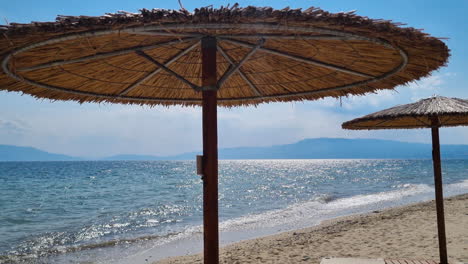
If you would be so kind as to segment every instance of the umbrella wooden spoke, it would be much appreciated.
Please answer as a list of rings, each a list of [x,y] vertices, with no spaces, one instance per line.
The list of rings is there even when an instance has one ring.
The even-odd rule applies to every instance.
[[[388,120],[384,120],[380,122],[379,121],[376,125],[375,123],[375,126],[381,126],[386,123],[388,122]]]
[[[238,64],[232,64],[222,77],[218,80],[217,87],[221,87],[224,82],[242,66],[257,50],[261,49],[261,47],[264,43],[265,41],[264,39],[260,39],[256,45],[253,45],[252,49],[244,56]]]
[[[162,36],[181,37],[200,38],[201,38],[204,36],[203,34],[187,33],[170,32],[152,31],[135,31],[134,34],[144,35],[157,36]]]
[[[136,53],[136,54],[143,57],[144,58],[153,63],[159,67],[172,75],[192,88],[197,91],[203,90],[202,89],[202,88],[194,84],[186,79],[182,76],[172,70],[168,68],[163,64],[162,64],[141,50],[138,50],[134,52]]]
[[[233,39],[237,38],[252,39],[256,39],[260,38],[267,39],[272,39],[293,40],[348,40],[355,39],[355,38],[347,36],[325,35],[292,35],[270,34],[255,34],[251,35],[243,34],[233,34],[231,35],[217,35],[218,38]]]
[[[189,38],[185,39],[172,40],[167,42],[158,43],[152,45],[142,46],[138,46],[130,48],[108,52],[99,53],[92,55],[74,59],[66,60],[54,61],[33,66],[29,67],[19,68],[15,70],[20,72],[37,70],[55,66],[60,66],[74,63],[83,62],[91,60],[95,60],[117,56],[129,54],[139,50],[148,50],[168,45],[179,44],[179,43],[198,39],[200,38]]]
[[[243,80],[247,83],[254,93],[258,96],[262,96],[262,94],[259,90],[252,82],[244,73],[239,67],[238,72],[239,74]],[[218,45],[218,52],[232,65],[234,65],[235,64],[233,59],[226,53],[222,47]]]
[[[118,94],[120,95],[124,95],[128,93],[135,88],[144,82],[148,80],[160,72],[163,68],[160,67],[158,68],[132,84],[127,88]],[[169,67],[172,63],[176,61],[191,51],[201,43],[197,42],[196,43],[175,55],[164,64],[165,67]]]
[[[444,126],[455,117],[453,116],[449,116],[451,117],[444,118],[446,119],[440,122],[440,126]]]
[[[422,124],[420,125],[427,126],[431,126],[431,124],[426,122],[418,117],[417,116],[413,116],[413,118],[419,122],[420,123]],[[387,120],[385,121],[389,121],[391,120]]]
[[[259,50],[275,55],[284,57],[301,62],[309,64],[334,70],[341,72],[358,76],[368,78],[375,78],[374,76],[356,71],[342,67],[312,59],[290,54],[285,52],[280,51],[273,49],[262,47],[260,47]],[[229,38],[222,38],[222,40],[243,46],[248,47],[256,47],[253,44],[246,42]]]

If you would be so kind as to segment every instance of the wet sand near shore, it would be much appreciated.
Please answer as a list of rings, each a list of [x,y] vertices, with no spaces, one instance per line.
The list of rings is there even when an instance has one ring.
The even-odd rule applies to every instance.
[[[435,205],[434,201],[430,201],[378,211],[367,214],[344,217],[326,221],[318,226],[302,229],[235,243],[221,248],[220,262],[232,264],[239,263],[319,263],[323,257],[401,258],[418,259],[438,259],[438,247]],[[464,194],[445,199],[445,211],[448,255],[451,262],[455,261],[468,262],[468,194]],[[201,254],[175,257],[154,262],[160,264],[203,263]]]

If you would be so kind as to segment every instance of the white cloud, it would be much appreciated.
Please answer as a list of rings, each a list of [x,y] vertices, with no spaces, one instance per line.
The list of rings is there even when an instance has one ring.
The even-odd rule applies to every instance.
[[[20,120],[14,120],[0,119],[0,131],[2,134],[21,135],[25,134],[29,129],[27,125],[28,124],[26,124]]]
[[[29,127],[25,123],[20,120],[16,119],[11,119],[0,117],[0,144],[9,144],[14,141],[18,145],[24,145],[23,141],[27,136],[29,131],[30,131]]]
[[[85,157],[99,157],[123,153],[135,154],[170,155],[184,152],[200,150],[202,145],[201,108],[145,108],[129,106],[102,106],[97,108],[84,106],[82,110],[72,109],[57,111],[53,108],[43,108],[24,117],[24,121],[13,119],[2,119],[0,131],[2,133],[1,143],[39,147],[47,151]],[[227,109],[219,108],[219,147],[256,146],[265,146],[292,143],[305,138],[326,137],[367,138],[376,138],[418,142],[430,142],[430,134],[428,129],[410,130],[363,131],[341,130],[341,123],[356,117],[352,110],[344,114],[328,108],[319,108],[310,102],[298,104],[287,103],[262,105],[256,107]],[[454,129],[448,128],[442,130],[442,143],[468,143],[467,128]],[[20,131],[14,136],[5,137],[6,131]]]
[[[445,78],[449,78],[455,75],[454,73],[444,73],[442,74],[435,74],[417,81],[413,82],[407,86],[411,92],[411,101],[415,101],[435,95],[439,95],[441,93],[441,89],[443,89],[443,85],[446,83]]]
[[[378,107],[382,105],[388,105],[389,102],[394,102],[398,95],[397,91],[391,90],[383,90],[364,96],[352,96],[347,100],[343,106],[347,109],[351,110],[359,107],[366,106]]]
[[[326,107],[341,107],[347,110],[354,110],[359,108],[374,107],[379,107],[383,105],[387,105],[392,102],[396,101],[398,98],[398,92],[394,90],[382,90],[374,93],[370,93],[363,96],[354,96],[342,97],[339,99],[331,98],[327,98],[317,101],[318,105]]]
[[[161,107],[155,108],[147,108],[131,106],[107,106],[103,105],[99,107],[83,105],[81,109],[77,108],[63,109],[58,110],[45,104],[46,106],[30,113],[23,118],[30,128],[22,137],[2,137],[1,142],[5,144],[26,145],[34,146],[48,151],[80,156],[96,157],[124,153],[133,153],[159,155],[176,154],[182,151],[189,151],[199,149],[201,145],[201,116],[196,113],[201,109],[193,108],[170,109]],[[11,127],[10,123],[1,122]],[[0,131],[7,132],[3,127]]]
[[[341,123],[352,116],[334,113],[333,111],[308,107],[311,103],[298,104],[286,103],[278,104],[262,105],[256,108],[241,109],[230,112],[228,118],[224,115],[220,115],[220,145],[224,147],[239,146],[266,146],[270,145],[291,143],[295,141],[310,137],[326,137],[341,136],[343,133],[340,127]]]
[[[350,111],[359,109],[368,108],[376,109],[386,107],[390,107],[396,105],[396,104],[409,103],[441,93],[446,82],[446,78],[449,78],[455,75],[454,73],[440,73],[424,78],[417,82],[413,82],[406,86],[400,86],[393,90],[383,90],[367,94],[364,96],[354,96],[342,97],[341,99],[327,98],[317,101],[317,105],[328,108],[342,107],[342,108]]]

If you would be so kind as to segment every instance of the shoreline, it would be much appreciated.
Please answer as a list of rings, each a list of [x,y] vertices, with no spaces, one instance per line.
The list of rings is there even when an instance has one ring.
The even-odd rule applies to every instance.
[[[370,213],[345,216],[323,221],[319,225],[229,244],[220,248],[220,263],[317,263],[324,257],[397,258],[424,259],[438,260],[438,255],[435,204],[432,200],[427,202],[422,202],[375,211]],[[463,194],[444,199],[447,235],[447,242],[449,261],[457,261],[468,262],[468,208],[468,194]],[[155,264],[203,263],[201,254],[172,257],[153,262]]]

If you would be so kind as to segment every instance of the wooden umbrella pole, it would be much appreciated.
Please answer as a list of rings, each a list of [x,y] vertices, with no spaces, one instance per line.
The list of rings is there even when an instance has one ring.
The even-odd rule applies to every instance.
[[[448,264],[445,229],[444,210],[443,204],[444,202],[443,197],[442,180],[441,163],[440,152],[439,129],[439,122],[437,117],[432,119],[432,138],[433,152],[432,150],[433,162],[434,174],[435,188],[436,204],[437,218],[438,234],[439,244],[440,264]]]
[[[218,219],[218,160],[217,137],[217,91],[216,87],[217,81],[217,71],[216,60],[217,42],[215,38],[211,37],[204,37],[201,42],[202,58],[202,83],[203,89],[202,93],[203,131],[203,190],[204,236],[204,264],[219,264],[219,242]]]

